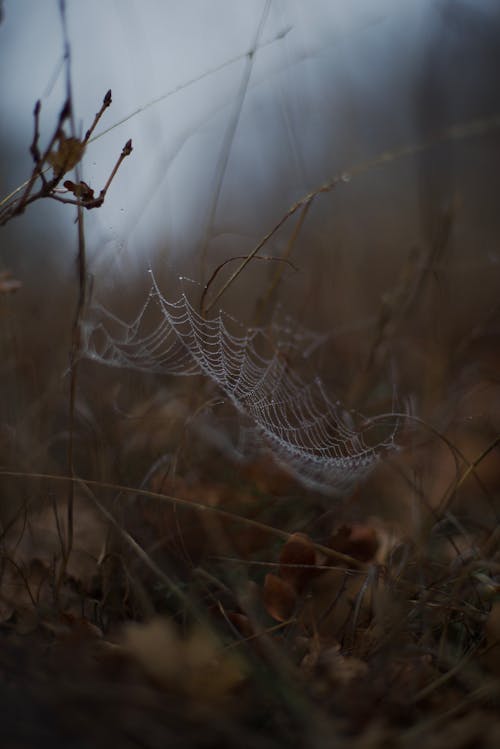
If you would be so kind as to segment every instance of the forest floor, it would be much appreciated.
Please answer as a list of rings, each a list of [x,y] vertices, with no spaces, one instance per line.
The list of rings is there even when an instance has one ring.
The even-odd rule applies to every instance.
[[[340,501],[304,488],[266,454],[237,464],[202,436],[187,419],[211,393],[198,378],[195,386],[129,373],[111,371],[91,362],[81,363],[74,460],[79,469],[69,482],[66,466],[65,404],[61,404],[59,380],[27,409],[24,423],[14,402],[11,423],[2,426],[2,554],[0,600],[2,746],[10,749],[42,747],[287,746],[373,749],[377,747],[497,747],[500,741],[500,565],[498,535],[500,469],[498,443],[500,404],[493,339],[481,334],[460,366],[460,397],[442,420],[443,432],[401,422],[396,439],[400,448],[384,458],[370,476]],[[9,376],[18,389],[27,370],[12,358]],[[13,297],[9,297],[10,315],[20,315]]]

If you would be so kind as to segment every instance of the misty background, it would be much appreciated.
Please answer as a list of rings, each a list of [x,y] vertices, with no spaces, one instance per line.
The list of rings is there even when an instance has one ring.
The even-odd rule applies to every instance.
[[[84,214],[89,272],[94,278],[94,293],[104,300],[112,293],[134,305],[135,278],[141,290],[147,287],[147,268],[151,265],[165,284],[182,273],[203,283],[222,260],[248,253],[295,201],[338,174],[346,175],[339,187],[315,200],[290,256],[296,269],[285,269],[277,300],[319,328],[348,329],[376,316],[382,296],[392,289],[413,252],[431,245],[448,215],[447,249],[435,267],[443,306],[455,318],[473,323],[497,297],[500,262],[498,243],[499,131],[491,126],[478,136],[444,140],[427,149],[349,177],[350,169],[385,152],[428,142],[437,132],[478,119],[488,124],[500,111],[500,10],[496,0],[358,0],[351,2],[280,0],[248,2],[190,0],[184,3],[128,0],[79,2],[67,0],[67,14],[76,127],[85,132],[109,87],[114,96],[84,157],[82,177],[97,191],[103,186],[125,142],[132,137],[134,149],[113,182],[103,207]],[[41,98],[41,144],[51,136],[65,93],[63,38],[57,0],[5,0],[0,28],[0,149],[2,154],[1,193],[6,195],[30,175],[34,102]],[[28,323],[35,328],[54,315],[49,299],[75,292],[76,231],[74,209],[43,200],[2,229],[2,264],[25,284],[14,304],[29,310]],[[252,305],[275,273],[275,263],[253,263],[223,301],[229,308],[245,299]],[[295,218],[263,248],[262,254],[279,257],[286,249]]]

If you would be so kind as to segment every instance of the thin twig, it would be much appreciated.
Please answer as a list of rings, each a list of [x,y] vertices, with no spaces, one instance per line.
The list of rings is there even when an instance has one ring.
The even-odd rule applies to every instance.
[[[450,488],[443,497],[437,509],[438,513],[443,514],[445,513],[451,501],[460,487],[463,485],[468,476],[472,474],[476,476],[476,469],[486,456],[500,444],[500,434],[484,449],[478,457],[471,462],[466,461],[467,467],[463,474],[461,476]]]
[[[212,513],[231,521],[255,528],[264,533],[286,542],[293,538],[294,534],[250,518],[245,517],[227,510],[165,494],[108,482],[93,480],[75,476],[4,470],[0,468],[0,475],[13,478],[37,479],[45,481],[72,482],[75,486],[88,487],[95,487],[158,500],[194,511],[205,513]],[[366,570],[366,565],[359,560],[323,545],[313,542],[314,548],[329,558],[333,559],[354,569]]]
[[[72,328],[72,338],[69,367],[70,375],[69,398],[69,433],[67,459],[68,472],[73,478],[75,474],[74,459],[74,438],[78,364],[81,342],[81,326],[86,300],[86,284],[87,280],[85,239],[84,232],[84,219],[82,207],[78,204],[77,209],[78,239],[78,298]],[[66,541],[59,575],[56,586],[57,592],[64,578],[73,546],[74,526],[74,481],[68,487],[66,514]],[[60,12],[62,28],[66,71],[66,86],[67,100],[70,104],[70,122],[72,138],[76,138],[76,128],[71,104],[72,100],[71,67],[71,54],[66,17],[66,5],[65,0],[60,0]],[[80,182],[78,163],[75,168],[76,178]]]
[[[205,285],[201,296],[199,308],[200,308],[200,314],[203,314],[203,310],[206,294],[210,285],[211,285],[221,270],[228,264],[237,260],[245,260],[247,256],[234,256],[227,259],[218,266],[216,268]],[[277,257],[257,255],[252,259],[272,262],[282,262],[288,264],[297,273],[299,269],[288,259],[283,257],[279,258]]]
[[[127,532],[97,498],[87,485],[81,484],[85,490],[86,494],[96,506],[100,512],[132,549],[141,560],[166,586],[171,592],[189,608],[193,609],[194,605],[191,600],[165,573],[144,550],[131,534]]]
[[[113,179],[122,163],[124,159],[132,153],[133,148],[131,139],[129,139],[124,146],[120,155],[115,165],[112,170],[110,175],[104,187],[101,191],[100,195],[101,203],[103,202],[108,189]]]
[[[255,319],[255,325],[259,325],[265,312],[266,305],[268,305],[279,285],[284,272],[282,268],[277,268],[266,292],[258,304]],[[283,254],[279,259],[284,262],[290,262],[290,256],[301,231],[309,210],[312,201],[308,201],[303,206],[297,222]]]
[[[221,192],[234,139],[239,122],[253,67],[256,52],[271,6],[271,0],[267,0],[259,22],[251,49],[248,54],[239,90],[228,122],[221,152],[214,181],[214,186],[211,192],[212,198],[207,220],[203,244],[200,254],[201,279],[203,279],[205,272],[206,255],[216,214]]]
[[[460,672],[478,650],[483,640],[481,640],[473,646],[456,665],[417,692],[413,697],[413,701],[416,703],[427,697]]]
[[[38,146],[39,139],[40,135],[39,128],[39,118],[41,107],[41,101],[37,100],[34,110],[33,114],[34,120],[34,132],[33,141],[30,150],[36,166],[40,163],[40,152]]]
[[[373,169],[396,161],[402,158],[417,155],[424,152],[441,143],[486,135],[490,131],[500,128],[500,113],[490,117],[480,118],[464,123],[453,125],[441,131],[423,143],[407,145],[391,151],[385,151],[373,158],[355,165],[336,176],[303,197],[291,206],[273,228],[260,241],[217,293],[205,310],[206,313],[211,309],[225,292],[239,276],[250,261],[279,229],[301,208],[315,199],[319,195],[331,192],[340,182],[348,182],[354,177],[365,173]]]
[[[132,151],[132,141],[128,140],[112,170],[104,187],[96,198],[93,190],[79,178],[78,169],[79,162],[83,155],[89,138],[104,112],[111,104],[111,89],[104,96],[102,105],[86,135],[82,142],[77,138],[71,104],[71,100],[67,98],[59,116],[58,122],[47,147],[41,156],[38,148],[40,101],[36,103],[34,111],[34,136],[30,148],[35,164],[30,178],[0,202],[0,226],[4,225],[14,217],[23,213],[27,206],[40,199],[49,198],[64,204],[74,205],[78,208],[84,208],[88,210],[102,206],[111,183],[123,161]],[[67,179],[64,183],[64,188],[74,194],[72,198],[64,197],[58,194],[59,185],[63,177],[78,157],[75,165],[77,184]],[[72,137],[68,140],[64,133],[63,126],[66,119],[70,120]],[[33,189],[39,177],[42,183],[39,190],[33,193]],[[53,169],[53,177],[49,181],[44,175],[49,169]],[[69,45],[65,44],[65,59],[69,52]],[[64,159],[64,147],[68,148],[69,154]],[[53,150],[59,140],[59,153]],[[23,189],[21,197],[14,197]]]
[[[11,217],[21,214],[29,204],[40,197],[45,196],[51,188],[56,185],[58,180],[48,182],[44,181],[41,189],[35,196],[31,196],[32,190],[37,179],[41,174],[42,168],[53,148],[59,136],[63,122],[69,117],[71,108],[69,100],[67,98],[59,115],[58,124],[42,157],[36,165],[30,178],[25,184],[25,189],[17,203],[14,203],[10,211],[6,208],[6,217],[2,218],[1,224],[5,224]],[[35,105],[34,115],[36,121],[38,119],[40,108]]]
[[[104,112],[112,103],[112,92],[110,88],[104,96],[102,104],[100,110],[96,114],[93,122],[90,127],[87,131],[84,138],[83,143],[87,143],[96,127]]]

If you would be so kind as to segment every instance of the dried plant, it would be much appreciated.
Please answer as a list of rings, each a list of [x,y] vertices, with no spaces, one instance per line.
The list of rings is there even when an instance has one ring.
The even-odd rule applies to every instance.
[[[0,226],[4,225],[14,217],[22,214],[29,205],[41,199],[48,198],[64,204],[69,204],[89,210],[102,206],[111,183],[124,159],[132,152],[132,140],[127,141],[104,186],[96,197],[94,190],[81,179],[77,182],[67,179],[60,185],[65,175],[80,164],[90,138],[103,114],[113,101],[110,89],[104,97],[101,107],[96,114],[93,122],[82,139],[67,134],[64,128],[71,118],[71,99],[67,98],[60,112],[57,124],[45,150],[40,151],[40,121],[41,103],[38,99],[34,109],[34,135],[30,150],[34,163],[32,174],[28,180],[0,202]],[[47,178],[48,171],[52,171],[52,178]]]

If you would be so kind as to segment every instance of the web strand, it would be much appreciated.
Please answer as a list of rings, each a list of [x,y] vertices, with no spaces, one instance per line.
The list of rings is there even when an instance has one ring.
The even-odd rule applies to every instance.
[[[153,277],[153,284],[145,303],[132,323],[125,323],[99,305],[93,308],[94,323],[89,321],[86,328],[85,353],[87,357],[110,366],[163,375],[189,376],[202,374],[217,385],[241,416],[250,423],[255,435],[284,467],[304,485],[330,495],[343,495],[370,473],[387,450],[394,448],[394,433],[373,447],[366,443],[363,434],[347,424],[341,408],[328,397],[319,378],[307,382],[289,365],[288,351],[300,352],[307,337],[289,327],[273,329],[273,340],[261,329],[245,329],[223,312],[208,319],[200,316],[184,292],[176,302],[169,302],[161,293]],[[148,329],[150,312],[160,313],[160,322]]]

